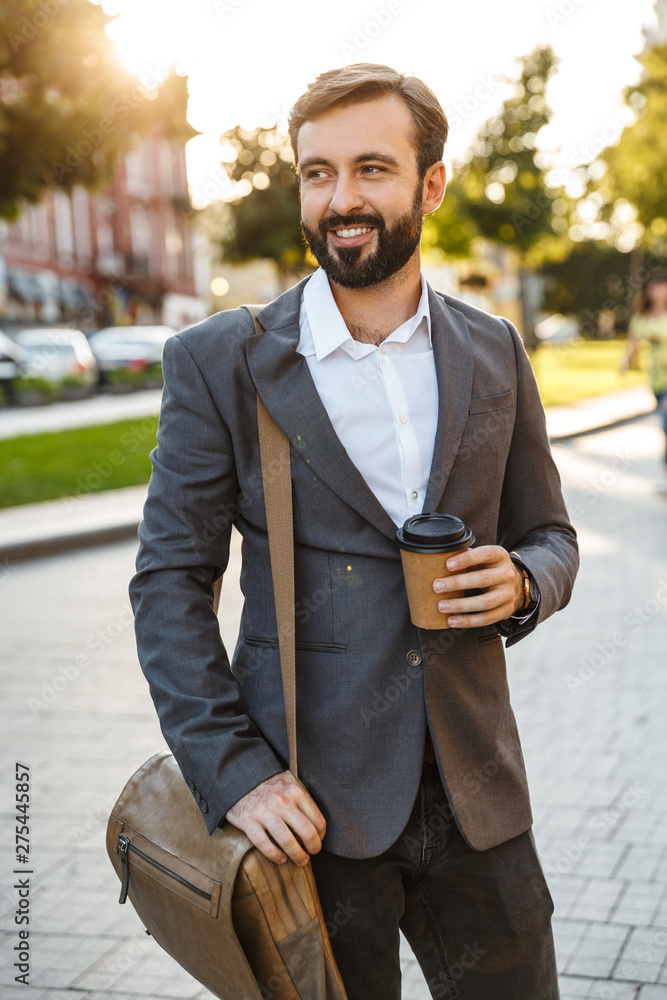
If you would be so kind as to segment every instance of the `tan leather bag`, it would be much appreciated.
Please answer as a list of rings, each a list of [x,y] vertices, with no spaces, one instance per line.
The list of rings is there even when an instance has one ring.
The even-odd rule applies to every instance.
[[[149,933],[180,965],[221,1000],[348,1000],[334,959],[310,864],[301,869],[290,860],[284,865],[272,864],[249,840],[244,833],[228,822],[209,836],[200,811],[171,753],[160,753],[150,759],[130,778],[112,811],[107,828],[107,851],[121,882],[121,904],[129,898]],[[289,443],[257,397],[261,460],[279,640],[291,772],[297,777],[296,738],[293,532]],[[217,581],[213,608],[217,611],[221,581]],[[258,332],[262,331],[254,316],[259,307],[248,307]]]

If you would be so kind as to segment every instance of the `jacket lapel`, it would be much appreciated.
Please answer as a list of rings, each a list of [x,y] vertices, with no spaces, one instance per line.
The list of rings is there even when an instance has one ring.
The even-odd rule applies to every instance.
[[[431,317],[432,340],[438,387],[438,422],[432,462],[424,505],[424,512],[436,511],[443,495],[452,466],[456,457],[468,417],[472,389],[473,367],[473,346],[466,320],[460,312],[445,302],[443,298],[429,287],[429,305]]]
[[[249,370],[258,392],[270,414],[287,437],[293,451],[309,468],[314,476],[318,477],[346,503],[387,536],[393,539],[396,531],[395,523],[381,505],[346,452],[331,423],[313,382],[306,359],[296,351],[300,337],[299,316],[304,282],[300,282],[262,310],[257,317],[265,332],[246,339],[246,350]]]

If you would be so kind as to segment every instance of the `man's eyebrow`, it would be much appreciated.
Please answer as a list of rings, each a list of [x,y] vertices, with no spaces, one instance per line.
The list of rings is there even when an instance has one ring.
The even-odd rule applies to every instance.
[[[375,151],[360,154],[354,158],[353,162],[356,164],[372,161],[381,162],[394,166],[398,166],[399,164],[395,157],[388,154]],[[333,163],[327,159],[311,156],[303,159],[299,163],[299,170],[302,172],[310,167],[317,166],[324,166],[333,168]]]

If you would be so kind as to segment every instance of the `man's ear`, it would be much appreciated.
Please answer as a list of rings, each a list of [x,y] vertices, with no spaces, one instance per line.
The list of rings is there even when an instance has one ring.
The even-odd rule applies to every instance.
[[[446,185],[446,170],[444,162],[438,161],[428,167],[424,178],[423,195],[423,214],[428,215],[436,210],[440,205],[444,197]]]

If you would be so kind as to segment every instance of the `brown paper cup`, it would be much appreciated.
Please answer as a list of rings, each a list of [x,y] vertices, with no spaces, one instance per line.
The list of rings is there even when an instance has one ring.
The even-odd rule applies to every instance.
[[[463,597],[465,591],[453,591],[446,594],[437,594],[433,589],[433,580],[453,575],[446,569],[446,561],[466,548],[455,551],[435,553],[419,553],[401,549],[401,556],[405,581],[409,604],[410,617],[413,624],[423,629],[446,629],[450,627],[447,623],[447,618],[451,613],[440,612],[437,607],[439,600]]]

